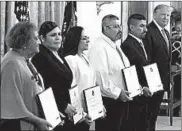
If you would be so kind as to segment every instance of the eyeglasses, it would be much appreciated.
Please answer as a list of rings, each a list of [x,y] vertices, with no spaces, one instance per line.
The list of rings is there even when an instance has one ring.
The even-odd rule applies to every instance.
[[[122,25],[106,25],[106,27],[108,27],[116,29],[122,29]]]
[[[88,40],[90,38],[88,36],[85,36],[81,37],[81,40]]]

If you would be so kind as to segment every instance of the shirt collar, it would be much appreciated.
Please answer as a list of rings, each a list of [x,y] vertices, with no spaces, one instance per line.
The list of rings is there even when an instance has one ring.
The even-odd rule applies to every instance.
[[[153,21],[156,25],[159,30],[161,31],[163,28],[160,26],[159,25],[153,18]]]
[[[112,41],[112,40],[102,33],[102,37],[112,48],[116,49],[116,43]]]
[[[142,40],[130,33],[128,34],[131,36],[135,39],[140,43],[142,42]]]

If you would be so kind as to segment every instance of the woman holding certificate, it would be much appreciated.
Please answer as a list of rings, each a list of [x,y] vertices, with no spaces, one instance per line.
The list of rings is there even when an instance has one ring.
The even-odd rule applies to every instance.
[[[87,88],[92,87],[96,85],[96,76],[95,72],[92,67],[91,67],[86,55],[85,56],[84,51],[88,50],[89,37],[87,36],[86,35],[84,30],[83,27],[77,26],[70,28],[66,36],[64,44],[64,53],[66,57],[65,58],[69,65],[72,71],[73,75],[73,80],[72,84],[73,86],[76,85],[78,86],[78,90],[81,100],[81,104],[83,108],[83,111],[86,112],[86,107],[84,101],[83,90]],[[89,123],[91,122],[90,120],[86,118],[84,122],[78,123],[83,126],[78,127],[80,131],[89,131]]]
[[[37,94],[43,91],[43,82],[40,75],[39,75],[34,67],[28,60],[34,56],[35,54],[39,52],[39,46],[40,42],[38,36],[37,29],[34,24],[27,22],[20,22],[13,26],[8,33],[6,37],[6,42],[7,46],[11,49],[6,53],[1,62],[1,101],[0,130],[3,131],[7,130],[8,131],[32,130],[48,130],[48,127],[51,127],[50,123],[43,119],[38,116],[40,116],[37,103],[35,98]]]
[[[60,111],[66,115],[65,124],[62,126],[58,126],[53,130],[56,131],[74,131],[74,124],[68,119],[66,118],[72,117],[76,112],[75,108],[68,103],[70,103],[69,90],[71,88],[72,78],[72,72],[64,58],[59,54],[58,50],[60,49],[62,40],[61,31],[59,27],[55,22],[49,21],[45,21],[40,27],[39,31],[39,35],[42,42],[40,46],[40,52],[36,55],[33,57],[32,61],[35,66],[42,76],[44,80],[45,84],[45,88],[47,88],[52,87],[52,88],[58,108],[59,112]]]

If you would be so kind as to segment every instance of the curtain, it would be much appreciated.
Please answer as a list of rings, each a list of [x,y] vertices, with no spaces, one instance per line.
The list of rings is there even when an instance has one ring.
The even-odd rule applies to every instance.
[[[49,1],[45,1],[47,2],[28,2],[28,8],[29,10],[30,22],[34,23],[34,24],[39,28],[41,24],[45,21],[46,21],[50,20],[56,22],[62,29],[62,25],[64,16],[64,11],[66,2],[62,1],[53,1],[55,2]],[[15,1],[1,1],[0,4],[0,33],[1,51],[1,58],[3,57],[5,53],[9,50],[8,48],[5,44],[5,36],[7,32],[14,24],[18,22],[18,21],[14,12]]]

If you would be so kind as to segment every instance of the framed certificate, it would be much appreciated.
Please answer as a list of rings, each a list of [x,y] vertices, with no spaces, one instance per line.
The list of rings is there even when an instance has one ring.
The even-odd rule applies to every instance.
[[[129,67],[128,68],[122,69],[123,74],[125,82],[127,89],[131,94],[129,94],[130,97],[134,97],[140,94],[141,94],[141,87],[139,82],[137,73],[135,65]]]
[[[56,127],[59,123],[61,123],[62,120],[61,119],[58,109],[55,99],[53,92],[51,87],[49,87],[49,88],[45,90],[39,94],[37,96],[39,104],[42,110],[42,114],[47,121],[52,124],[53,127],[52,128],[48,128],[51,130]]]
[[[91,120],[95,120],[103,116],[104,115],[103,106],[103,102],[101,94],[100,87],[98,86],[93,86],[95,87],[88,88],[83,91],[85,99],[86,106],[87,108],[87,112],[88,114],[91,118]]]
[[[163,85],[161,81],[161,78],[159,73],[158,68],[156,63],[152,64],[151,64],[143,67],[146,78],[149,88],[151,92],[152,93],[162,90],[163,90]]]
[[[75,124],[80,120],[82,119],[83,115],[83,109],[81,105],[79,91],[78,90],[78,86],[77,85],[73,86],[70,90],[69,88],[69,92],[71,103],[71,105],[76,108],[77,114],[76,113],[73,117],[74,124]]]

